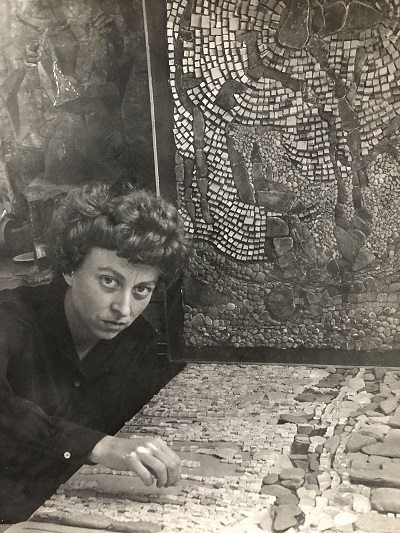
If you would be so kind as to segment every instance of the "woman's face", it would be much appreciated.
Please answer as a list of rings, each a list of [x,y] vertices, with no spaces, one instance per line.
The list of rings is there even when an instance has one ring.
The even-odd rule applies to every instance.
[[[112,339],[131,324],[146,308],[157,284],[160,272],[157,267],[146,265],[129,263],[127,259],[118,257],[115,251],[95,247],[90,250],[80,267],[69,274],[64,274],[64,278],[69,286],[66,293],[65,304],[66,317],[75,343],[89,342],[101,339]]]

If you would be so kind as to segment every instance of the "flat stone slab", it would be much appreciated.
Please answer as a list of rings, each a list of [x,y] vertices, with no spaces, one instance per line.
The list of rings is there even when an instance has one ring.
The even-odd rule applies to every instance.
[[[273,484],[275,485],[263,485],[260,492],[261,494],[274,496],[278,497],[291,495],[292,493],[289,489],[279,485]]]
[[[393,428],[400,428],[400,414],[396,414],[392,416],[391,416],[388,422],[389,426],[390,426]]]
[[[279,478],[282,480],[291,480],[302,481],[304,478],[306,473],[304,469],[300,468],[289,468],[282,470],[283,471],[279,474]]]
[[[386,457],[396,458],[400,458],[400,442],[397,440],[389,440],[384,442],[365,446],[362,448],[362,452],[369,455],[376,455]]]
[[[356,432],[354,432],[348,440],[346,447],[346,452],[357,452],[367,446],[373,445],[377,443],[377,439],[375,437],[361,434]]]
[[[385,436],[388,432],[390,428],[389,425],[383,424],[371,424],[361,428],[359,431],[360,434],[374,437],[378,440],[383,440]]]
[[[390,442],[396,441],[397,444],[400,445],[400,429],[393,428],[389,430],[389,431],[384,438],[383,442],[385,443]]]
[[[400,489],[392,488],[378,488],[372,490],[371,495],[371,504],[372,508],[380,512],[395,513],[400,513]]]
[[[302,414],[297,415],[284,413],[280,415],[280,419],[285,422],[297,424],[304,424],[308,423],[308,418],[307,418]]]
[[[396,398],[392,396],[390,396],[390,397],[380,403],[380,408],[382,412],[386,415],[390,414],[394,412],[398,406],[398,403]]]
[[[276,508],[276,513],[274,521],[273,526],[274,531],[278,533],[286,531],[290,528],[297,526],[298,522],[296,518],[302,514],[302,510],[296,505],[278,505]]]
[[[353,483],[363,484],[369,486],[387,487],[396,488],[400,488],[400,479],[397,472],[393,472],[374,468],[369,469],[365,468],[363,469],[350,469],[349,473],[350,479]]]
[[[357,493],[355,494],[354,495],[353,500],[352,507],[354,511],[361,514],[364,513],[369,512],[371,509],[371,503],[369,498],[363,495]]]
[[[354,523],[356,530],[360,530],[366,533],[400,533],[400,519],[396,518],[388,517],[384,515],[380,515],[376,513],[365,513]]]

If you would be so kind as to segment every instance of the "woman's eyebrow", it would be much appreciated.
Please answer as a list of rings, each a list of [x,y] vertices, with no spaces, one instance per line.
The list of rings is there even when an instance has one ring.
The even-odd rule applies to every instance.
[[[120,280],[122,281],[126,281],[126,280],[125,276],[111,267],[98,267],[98,271],[101,272],[105,272],[110,273]]]
[[[139,285],[142,286],[152,285],[156,286],[158,282],[152,279],[153,280],[143,281],[139,281],[141,282],[137,283],[138,287]]]

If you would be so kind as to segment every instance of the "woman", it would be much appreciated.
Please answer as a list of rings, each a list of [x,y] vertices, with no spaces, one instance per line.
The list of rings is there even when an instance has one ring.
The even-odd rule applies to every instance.
[[[49,234],[48,255],[55,273],[54,281],[49,285],[2,291],[0,295],[0,519],[4,524],[25,520],[65,481],[84,463],[98,463],[112,469],[134,471],[147,486],[156,479],[158,487],[176,484],[180,477],[180,458],[160,439],[124,439],[111,436],[145,404],[170,378],[170,371],[157,358],[155,330],[140,316],[148,304],[155,289],[169,284],[182,270],[188,254],[188,243],[176,209],[165,201],[147,192],[101,184],[93,184],[71,191],[56,213]]]

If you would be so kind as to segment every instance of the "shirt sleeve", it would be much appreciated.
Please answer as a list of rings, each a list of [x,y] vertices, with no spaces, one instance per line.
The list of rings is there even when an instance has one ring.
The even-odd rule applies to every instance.
[[[26,364],[23,355],[27,343],[31,342],[32,328],[26,307],[12,292],[7,290],[0,292],[0,443],[23,453],[39,453],[70,464],[83,464],[94,447],[106,434],[80,425],[58,417],[50,416],[37,404],[15,394],[9,381],[8,374],[11,358],[14,366]]]

